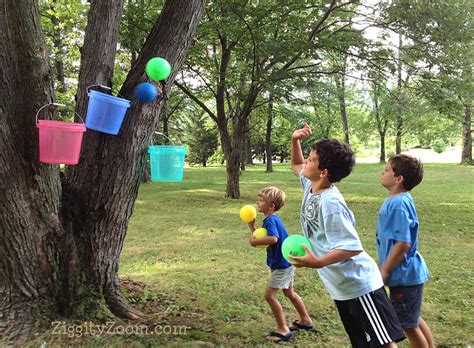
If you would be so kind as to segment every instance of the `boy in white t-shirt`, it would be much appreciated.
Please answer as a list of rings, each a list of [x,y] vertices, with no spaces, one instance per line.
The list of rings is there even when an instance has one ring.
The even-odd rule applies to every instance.
[[[306,255],[302,257],[294,257],[293,265],[298,268],[303,267],[317,268],[319,275],[335,303],[344,326],[353,347],[397,347],[395,342],[402,341],[405,337],[396,314],[385,291],[382,277],[376,263],[363,249],[356,229],[354,216],[347,206],[341,194],[334,184],[349,175],[355,162],[354,155],[348,146],[336,140],[324,139],[314,144],[307,160],[303,156],[300,141],[311,135],[311,130],[307,124],[303,128],[293,132],[291,144],[291,164],[295,174],[299,176],[304,193],[301,209],[301,223],[304,234],[310,241],[314,254],[305,246]]]

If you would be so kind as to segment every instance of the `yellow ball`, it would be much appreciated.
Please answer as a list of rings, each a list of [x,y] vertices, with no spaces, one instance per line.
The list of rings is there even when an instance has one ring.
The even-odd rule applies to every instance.
[[[256,210],[253,206],[249,205],[244,205],[240,210],[240,219],[247,223],[250,222],[256,218],[257,214]]]
[[[257,228],[253,233],[253,237],[256,239],[262,238],[267,236],[267,230],[264,228]],[[267,245],[256,245],[257,248],[266,248],[269,246]]]

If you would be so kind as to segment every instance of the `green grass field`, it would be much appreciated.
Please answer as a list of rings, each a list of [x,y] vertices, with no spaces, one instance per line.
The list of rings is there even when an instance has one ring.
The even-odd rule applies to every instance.
[[[186,168],[184,182],[142,184],[121,257],[120,275],[127,290],[127,297],[149,315],[150,321],[163,326],[187,326],[185,334],[163,333],[151,336],[137,335],[120,335],[83,338],[79,341],[88,346],[193,346],[210,344],[220,346],[252,346],[268,344],[263,337],[274,328],[274,319],[262,295],[269,277],[264,250],[250,247],[247,242],[248,228],[239,218],[239,209],[244,204],[254,204],[259,190],[267,186],[277,186],[287,193],[287,201],[280,214],[290,234],[300,233],[299,210],[302,195],[297,179],[287,165],[276,165],[274,173],[264,173],[264,165],[248,167],[241,177],[241,200],[224,199],[226,177],[225,168]],[[420,250],[427,262],[432,276],[425,288],[423,316],[432,329],[436,343],[440,346],[465,346],[474,344],[473,263],[472,259],[474,223],[472,209],[474,205],[474,167],[426,164],[423,183],[412,191],[420,220]],[[316,326],[317,332],[298,333],[291,344],[303,347],[350,347],[335,307],[314,269],[299,269],[296,276],[295,289],[303,298]],[[375,243],[375,227],[378,210],[388,193],[379,184],[379,176],[382,166],[374,164],[358,164],[351,175],[338,185],[357,220],[357,228],[365,248],[372,257],[376,258]],[[280,295],[289,322],[295,314],[290,302]],[[263,216],[257,216],[257,225],[261,224]],[[399,346],[409,347],[406,341]]]

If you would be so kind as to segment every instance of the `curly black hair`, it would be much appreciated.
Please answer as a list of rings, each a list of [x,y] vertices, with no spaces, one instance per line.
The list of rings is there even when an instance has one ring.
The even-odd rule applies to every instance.
[[[334,139],[323,139],[316,142],[311,149],[315,150],[319,158],[319,170],[328,169],[328,180],[332,183],[338,182],[349,175],[351,172],[355,163],[355,156],[349,146]]]
[[[423,168],[423,164],[417,159],[413,157],[402,154],[392,156],[389,160],[390,165],[396,177],[397,176],[403,176],[404,179],[402,183],[403,187],[408,191],[410,191],[422,181],[424,172]]]

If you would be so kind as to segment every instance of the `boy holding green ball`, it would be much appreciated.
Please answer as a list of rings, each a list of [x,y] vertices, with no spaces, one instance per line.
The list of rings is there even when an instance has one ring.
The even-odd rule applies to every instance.
[[[250,230],[249,242],[251,246],[267,245],[267,264],[271,270],[271,277],[264,296],[272,311],[275,317],[277,325],[277,329],[268,335],[267,339],[276,343],[289,341],[293,335],[292,330],[301,329],[311,330],[313,326],[303,301],[299,295],[293,290],[294,268],[283,257],[281,250],[282,242],[289,236],[279,216],[275,214],[284,205],[285,199],[285,193],[276,187],[269,187],[262,190],[258,195],[257,208],[258,212],[263,213],[265,217],[262,227],[267,230],[267,236],[257,239],[252,236],[255,229],[255,219],[247,223]],[[300,317],[289,327],[286,323],[282,307],[276,296],[279,289],[282,289],[283,293],[292,302]]]
[[[375,261],[364,251],[356,229],[354,216],[341,194],[334,184],[349,175],[355,163],[354,154],[348,146],[336,140],[324,139],[315,143],[308,157],[304,159],[300,142],[312,134],[310,127],[305,123],[304,127],[293,132],[291,143],[291,165],[295,174],[299,176],[304,195],[300,213],[302,227],[305,237],[309,239],[314,253],[304,245],[306,255],[299,257],[289,257],[296,261],[291,263],[297,268],[304,267],[316,268],[331,297],[335,303],[344,326],[353,347],[396,347],[396,342],[403,340],[405,337],[396,314],[385,291],[381,274]]]

